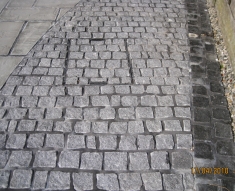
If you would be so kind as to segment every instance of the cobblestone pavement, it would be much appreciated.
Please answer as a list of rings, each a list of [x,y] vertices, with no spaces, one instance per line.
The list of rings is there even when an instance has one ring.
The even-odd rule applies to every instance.
[[[38,41],[63,15],[77,4],[80,0],[13,0],[0,0],[0,29],[1,33],[0,38],[0,90],[8,78],[15,68],[22,60]]]
[[[193,190],[195,186],[191,168],[193,164],[193,156],[190,101],[192,90],[190,75],[188,35],[186,24],[187,9],[184,0],[82,0],[69,12],[48,32],[15,69],[0,92],[0,119],[0,147],[0,165],[1,169],[0,188],[11,190],[128,190],[132,191],[136,190]]]

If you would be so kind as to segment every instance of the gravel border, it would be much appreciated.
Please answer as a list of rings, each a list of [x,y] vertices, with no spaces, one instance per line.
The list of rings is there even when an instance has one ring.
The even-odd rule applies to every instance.
[[[215,42],[216,51],[218,62],[220,63],[221,69],[222,82],[224,86],[225,90],[225,95],[228,103],[228,107],[231,115],[232,121],[232,125],[234,140],[235,142],[235,77],[233,69],[231,64],[229,61],[229,56],[224,42],[222,33],[218,22],[218,18],[216,9],[209,2],[209,0],[207,0],[207,4],[212,27],[213,31],[213,34]]]

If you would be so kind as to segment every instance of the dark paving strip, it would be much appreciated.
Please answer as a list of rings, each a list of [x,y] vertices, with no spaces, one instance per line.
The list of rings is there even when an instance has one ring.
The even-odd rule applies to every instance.
[[[129,72],[131,80],[131,83],[134,84],[135,83],[134,76],[133,68],[131,62],[130,53],[128,50],[127,52],[128,48],[128,44],[126,39],[124,40],[126,51],[127,57],[128,62]]]
[[[216,55],[213,37],[213,32],[211,27],[206,5],[206,0],[186,0],[188,12],[188,27],[189,33],[190,52],[190,56],[192,75],[193,94],[192,95],[192,122],[194,141],[194,171],[196,179],[196,190],[201,191],[208,190],[212,191],[223,190],[235,191],[235,146],[233,140],[230,114],[227,106],[227,102],[224,93],[224,89],[221,82],[220,67],[219,63],[216,60]]]
[[[71,41],[72,40],[68,39],[67,44],[67,49],[65,61],[65,65],[63,73],[64,78],[63,76],[63,81],[62,85],[65,85],[66,83],[66,74],[68,69],[69,55],[69,51],[71,43]]]

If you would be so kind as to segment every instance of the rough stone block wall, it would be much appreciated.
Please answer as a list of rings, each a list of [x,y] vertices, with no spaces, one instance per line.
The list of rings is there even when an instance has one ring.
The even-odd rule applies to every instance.
[[[214,4],[216,8],[218,14],[219,20],[219,24],[221,28],[226,46],[227,49],[229,54],[230,61],[233,67],[234,72],[235,70],[235,18],[235,1],[233,0],[210,0],[212,6]]]

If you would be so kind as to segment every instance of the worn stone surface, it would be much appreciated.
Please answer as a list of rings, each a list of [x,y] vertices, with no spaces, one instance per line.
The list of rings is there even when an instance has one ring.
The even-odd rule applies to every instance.
[[[33,166],[36,167],[50,167],[52,168],[56,166],[56,152],[54,151],[38,151],[36,154]]]
[[[127,153],[125,152],[106,152],[104,158],[104,169],[107,170],[127,170]]]
[[[94,133],[107,133],[108,131],[108,123],[106,121],[102,121],[100,122],[96,122],[92,123],[92,129]]]
[[[47,189],[56,190],[65,190],[70,188],[70,173],[56,171],[52,171],[50,174],[49,179],[47,186]]]
[[[10,188],[17,189],[22,188],[20,189],[25,189],[30,188],[32,173],[32,171],[30,170],[25,170],[17,169],[19,170],[14,170],[12,179],[11,180],[10,184]]]
[[[12,167],[29,167],[30,161],[31,163],[32,156],[32,152],[30,151],[12,151],[10,158],[7,164],[7,166]]]
[[[1,170],[0,173],[1,177],[0,175],[0,188],[3,189],[8,187],[8,182],[10,174],[10,171],[5,171]]]
[[[138,150],[141,150],[154,149],[154,141],[153,136],[149,135],[138,135],[137,142]]]
[[[164,120],[165,130],[168,131],[182,131],[182,128],[180,124],[180,121],[176,120],[166,120],[165,122]]]
[[[64,146],[64,135],[62,134],[47,134],[46,139],[45,147],[50,147],[59,148],[63,148]]]
[[[35,174],[33,184],[32,182],[33,189],[45,189],[47,179],[48,171],[36,171]]]
[[[192,135],[190,134],[177,134],[176,136],[177,144],[177,148],[180,149],[191,149],[192,145]]]
[[[192,162],[193,158],[191,154],[189,152],[185,151],[180,151],[182,152],[173,152],[172,155],[172,168],[175,169],[190,169],[192,166]]]
[[[54,131],[67,132],[71,132],[72,130],[72,126],[71,122],[66,121],[64,122],[59,121],[57,122],[56,122],[55,126]]]
[[[151,160],[151,165],[152,169],[168,169],[170,168],[169,163],[168,153],[164,151],[155,151],[151,153],[150,152]]]
[[[137,153],[130,153],[129,156],[130,160],[129,169],[132,170],[147,170],[149,169],[149,165],[147,155],[147,153],[141,153],[135,152]]]
[[[22,149],[23,149],[23,148],[25,144],[26,138],[26,134],[13,134],[11,135],[10,135],[8,139],[6,144],[6,148]]]
[[[0,148],[3,148],[5,146],[6,136],[7,135],[0,135]]]
[[[127,122],[113,122],[110,124],[109,131],[110,133],[115,134],[125,134],[127,131]]]
[[[54,8],[51,9],[47,8],[39,8],[35,9],[29,8],[23,8],[19,9],[15,8],[10,9],[4,10],[3,14],[1,16],[1,20],[6,20],[10,21],[21,20],[21,21],[26,20],[35,20],[39,17],[41,17],[41,20],[54,20],[56,16],[57,10]]]
[[[153,118],[154,116],[153,117],[153,112],[151,107],[137,107],[136,110],[136,116],[137,120],[139,118]]]
[[[161,174],[159,172],[156,172],[152,173],[141,173],[141,176],[146,190],[162,190],[162,181]]]
[[[80,155],[79,151],[62,151],[60,154],[59,163],[58,161],[58,166],[61,168],[79,168],[79,159]]]
[[[183,188],[182,175],[180,174],[163,174],[164,189],[165,188],[167,190],[182,190]]]
[[[144,128],[143,123],[142,121],[129,121],[128,124],[128,132],[132,134],[139,133],[143,133],[144,132]]]
[[[205,126],[195,125],[194,127],[193,125],[194,131],[194,139],[201,140],[210,140],[212,136],[211,135],[211,128],[207,126]]]
[[[81,1],[63,17],[48,31],[11,74],[6,83],[0,91],[0,128],[1,134],[0,138],[1,150],[0,154],[2,173],[0,184],[2,188],[46,190],[186,190],[193,189],[193,178],[186,175],[194,163],[194,158],[205,159],[215,159],[216,154],[232,157],[233,151],[229,142],[224,140],[227,135],[231,141],[231,134],[228,123],[230,119],[224,106],[214,94],[221,96],[223,92],[218,83],[209,80],[215,79],[210,71],[214,67],[206,68],[201,62],[210,56],[202,57],[202,47],[189,49],[187,29],[187,15],[186,6],[191,3],[196,8],[196,1],[190,2],[181,0],[175,1],[149,0],[127,1],[96,0],[98,1]],[[20,181],[15,178],[20,170],[25,177]],[[214,135],[222,140],[213,143]],[[40,1],[35,1],[35,6],[44,5]],[[193,77],[201,78],[191,82],[191,72]],[[193,58],[189,57],[189,50],[194,54]],[[209,108],[212,103],[216,105],[213,109]],[[59,1],[55,4],[62,4],[66,2]],[[2,15],[7,16],[10,9]],[[206,89],[203,84],[208,82]],[[10,1],[12,7],[15,1]],[[190,64],[195,65],[190,70]],[[15,8],[11,11],[17,13]],[[28,168],[24,170],[16,168]],[[204,79],[207,74],[209,78]],[[50,15],[54,14],[53,9]]]
[[[76,122],[75,126],[74,124],[74,129],[76,133],[89,133],[91,130],[91,123],[89,122]]]
[[[100,149],[103,150],[116,150],[117,146],[117,137],[113,135],[103,135],[99,136]]]
[[[93,188],[93,174],[91,173],[85,173],[82,172],[78,173],[73,173],[73,184],[75,189],[78,190],[92,190]]]
[[[153,120],[146,120],[146,126],[149,132],[161,132],[162,130],[162,126],[161,121]]]
[[[196,143],[194,144],[195,148],[195,157],[200,158],[208,159],[212,159],[214,158],[211,144],[209,143]]]
[[[119,149],[122,150],[135,150],[137,149],[136,142],[136,137],[129,135],[122,135],[121,138],[119,145]]]
[[[1,46],[1,50],[0,54],[3,55],[7,55],[9,53],[10,49],[11,48],[13,44],[15,39],[19,33],[23,25],[23,22],[20,22],[12,24],[11,22],[1,22],[0,27],[1,27],[3,31],[2,31],[5,35],[0,38]]]
[[[217,141],[216,149],[218,154],[223,155],[228,155],[233,156],[234,152],[235,151],[233,147],[233,143],[229,141],[223,140],[224,141],[218,140],[220,141]]]
[[[10,152],[8,151],[0,151],[0,160],[1,158],[0,163],[0,168],[4,168],[9,158],[9,156]]]
[[[173,117],[173,113],[171,108],[169,107],[157,107],[155,108],[156,118],[164,118]]]
[[[119,179],[121,190],[139,190],[142,184],[141,177],[139,173],[120,173],[119,175]]]
[[[70,134],[69,136],[68,134],[67,147],[69,149],[74,149],[85,148],[85,140],[83,135],[76,135]]]
[[[156,141],[156,149],[160,150],[161,149],[173,149],[174,145],[174,143],[173,136],[169,134],[159,134],[161,135],[156,135],[155,139]]]
[[[87,136],[86,140],[86,144],[87,148],[94,149],[96,149],[96,143],[95,136]]]
[[[116,174],[97,174],[97,186],[99,189],[110,190],[119,190],[119,188],[118,179]]]
[[[92,153],[83,153],[81,157],[81,167],[79,168],[84,169],[97,170],[101,170],[102,166],[103,158],[102,153],[99,153],[96,152]]]
[[[118,110],[119,118],[122,119],[135,119],[135,113],[134,108],[121,108],[119,109]]]
[[[34,45],[37,41],[46,31],[50,26],[51,24],[51,22],[46,21],[42,23],[32,22],[28,23],[26,27],[22,33],[21,33],[20,37],[15,45],[11,55],[26,55]],[[17,1],[14,1],[14,3],[17,3]]]
[[[215,123],[215,135],[216,137],[227,138],[232,138],[232,133],[231,126],[227,124],[221,123]]]

